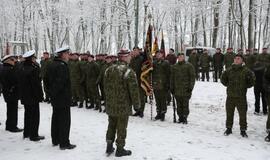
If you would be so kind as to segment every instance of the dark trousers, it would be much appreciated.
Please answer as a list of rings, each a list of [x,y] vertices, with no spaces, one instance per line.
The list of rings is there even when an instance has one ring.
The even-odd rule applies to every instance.
[[[7,103],[7,116],[6,125],[6,129],[10,130],[15,129],[17,128],[18,114],[18,100],[14,101],[5,102]]]
[[[33,138],[39,136],[38,133],[40,118],[40,116],[39,103],[35,104],[29,105],[24,105],[25,109],[24,118],[24,137],[28,137]]]
[[[69,106],[65,106],[67,107],[59,108],[53,107],[53,111],[51,125],[51,131],[52,143],[55,144],[60,144],[60,147],[64,147],[70,144],[69,137],[70,131],[71,117],[70,112],[70,108]]]
[[[219,80],[222,74],[223,69],[221,68],[215,68],[214,71],[214,82],[218,82],[218,78]]]
[[[231,97],[227,97],[226,104],[226,128],[232,128],[233,126],[234,114],[235,108],[237,108],[239,115],[239,120],[240,130],[246,130],[247,128],[247,118],[246,120],[247,114],[247,104],[246,97],[236,98]]]
[[[156,107],[157,114],[162,114],[167,112],[167,105],[166,103],[167,99],[167,95],[168,91],[166,90],[161,89],[163,90],[154,90],[154,94],[156,102],[156,105],[157,109]]]
[[[185,117],[187,118],[189,114],[189,99],[191,98],[182,96],[181,97],[179,96],[175,96],[177,104],[177,113],[179,117]]]
[[[117,133],[117,137],[116,142],[117,148],[123,149],[125,145],[125,141],[127,133],[128,119],[130,118],[127,116],[109,116],[108,119],[108,127],[106,135],[106,140],[108,143],[112,143],[114,142],[116,133]]]
[[[208,82],[209,80],[209,68],[207,67],[202,67],[202,77],[201,78],[203,82],[205,80],[205,76]]]
[[[260,110],[260,98],[262,99],[262,103],[263,113],[266,114],[267,112],[267,105],[265,92],[263,88],[261,87],[256,87],[255,85],[254,89],[255,99],[255,112],[258,112],[259,114]]]

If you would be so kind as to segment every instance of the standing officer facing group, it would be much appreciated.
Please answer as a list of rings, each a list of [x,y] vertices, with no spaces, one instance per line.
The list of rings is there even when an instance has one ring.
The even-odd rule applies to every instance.
[[[222,74],[221,81],[222,84],[227,87],[226,111],[226,128],[227,128],[224,134],[225,136],[232,134],[232,131],[234,115],[235,108],[237,108],[239,115],[240,130],[241,132],[240,133],[242,137],[248,137],[246,133],[247,127],[247,122],[246,118],[247,114],[247,101],[246,97],[247,89],[253,86],[255,82],[255,74],[244,65],[243,64],[243,56],[241,55],[236,55],[234,59],[234,62],[230,68],[229,68]]]
[[[113,144],[115,140],[115,136],[117,132],[116,144],[117,148],[115,155],[118,157],[131,155],[132,151],[124,149],[127,132],[128,120],[130,115],[132,115],[132,105],[135,110],[139,110],[140,102],[139,91],[138,84],[135,72],[129,67],[128,68],[128,63],[130,63],[131,56],[128,51],[123,51],[118,54],[120,63],[113,65],[106,69],[104,76],[103,82],[104,86],[105,100],[106,113],[108,114],[108,127],[106,136],[107,146],[106,153],[109,155],[114,152]]]

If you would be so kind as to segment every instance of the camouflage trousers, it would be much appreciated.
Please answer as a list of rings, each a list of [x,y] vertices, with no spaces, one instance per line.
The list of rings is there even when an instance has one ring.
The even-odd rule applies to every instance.
[[[189,99],[190,99],[189,97],[179,96],[175,96],[175,97],[177,104],[177,113],[179,117],[188,117],[189,113]]]
[[[166,113],[167,111],[167,103],[166,105],[167,93],[168,91],[163,89],[161,90],[154,90],[154,94],[156,103],[156,111],[158,114],[161,113]]]
[[[100,104],[100,98],[98,90],[98,86],[96,85],[87,85],[87,97],[89,100],[91,104],[101,105]]]
[[[231,97],[227,97],[226,102],[226,128],[231,128],[233,127],[233,123],[234,115],[235,108],[237,108],[239,115],[239,120],[240,130],[244,130],[243,131],[247,129],[247,102],[246,97],[241,97],[235,98]]]
[[[267,94],[266,98],[267,96],[268,110],[268,116],[266,124],[266,128],[269,133],[270,133],[270,95],[268,92]]]
[[[209,67],[202,67],[201,74],[202,72],[202,77],[201,78],[203,82],[205,80],[205,76],[208,82],[209,80]]]
[[[141,103],[140,110],[142,112],[144,112],[145,107],[145,103],[146,95],[144,90],[140,87],[139,87],[140,101],[141,102],[140,105]]]
[[[106,135],[106,139],[107,143],[113,143],[115,140],[115,136],[117,132],[117,137],[116,142],[117,148],[123,149],[125,145],[125,141],[127,133],[128,119],[130,118],[127,116],[118,116],[120,117],[113,116],[109,116],[108,119],[108,127]]]

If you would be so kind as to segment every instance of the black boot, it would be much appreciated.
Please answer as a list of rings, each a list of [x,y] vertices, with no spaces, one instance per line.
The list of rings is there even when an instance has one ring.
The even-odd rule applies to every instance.
[[[165,120],[165,113],[162,113],[160,116],[160,120],[163,121]]]
[[[265,138],[266,143],[267,142],[270,142],[270,133],[268,133],[268,134]]]
[[[183,124],[187,124],[188,123],[187,119],[188,118],[184,116],[183,119]]]
[[[242,130],[240,133],[241,136],[245,138],[249,137],[248,136],[245,130]]]
[[[140,110],[139,117],[142,118],[144,117],[144,113],[141,111]]]
[[[227,136],[231,134],[232,134],[232,129],[231,128],[227,128],[225,132],[224,133],[225,136]]]
[[[80,103],[78,108],[83,108],[83,103]]]
[[[93,109],[94,108],[94,104],[92,102],[91,105],[90,104],[89,109]]]
[[[161,114],[159,113],[157,113],[156,117],[155,115],[155,120],[159,120],[161,118]]]
[[[115,155],[116,157],[129,156],[133,153],[129,150],[121,149],[119,149],[117,148]]]
[[[183,116],[179,116],[178,123],[183,123]]]
[[[114,152],[115,148],[113,147],[113,143],[107,143],[106,153],[108,156]]]
[[[137,111],[131,116],[139,116],[140,112],[141,111]]]

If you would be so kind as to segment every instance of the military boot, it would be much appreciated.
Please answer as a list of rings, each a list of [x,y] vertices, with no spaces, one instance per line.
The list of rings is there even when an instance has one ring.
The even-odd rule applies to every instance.
[[[125,150],[124,148],[122,149],[117,148],[115,155],[116,157],[129,156],[133,153],[129,150]]]
[[[242,130],[240,133],[241,136],[245,138],[248,138],[248,136],[245,130]]]
[[[106,154],[109,155],[113,153],[115,149],[113,146],[113,143],[107,143]]]
[[[268,134],[265,138],[266,143],[267,142],[270,142],[270,133],[268,133]]]
[[[83,104],[84,103],[80,102],[78,108],[83,108]]]
[[[155,120],[159,120],[161,118],[161,114],[159,113],[157,113],[156,117],[155,115]]]
[[[224,133],[225,136],[227,136],[231,134],[232,134],[232,129],[231,128],[227,128],[225,132]]]
[[[163,121],[165,120],[165,113],[162,113],[160,116],[160,120]]]
[[[188,118],[184,116],[183,119],[183,124],[187,124],[188,123],[187,119]]]
[[[178,123],[183,123],[183,116],[179,116]]]

